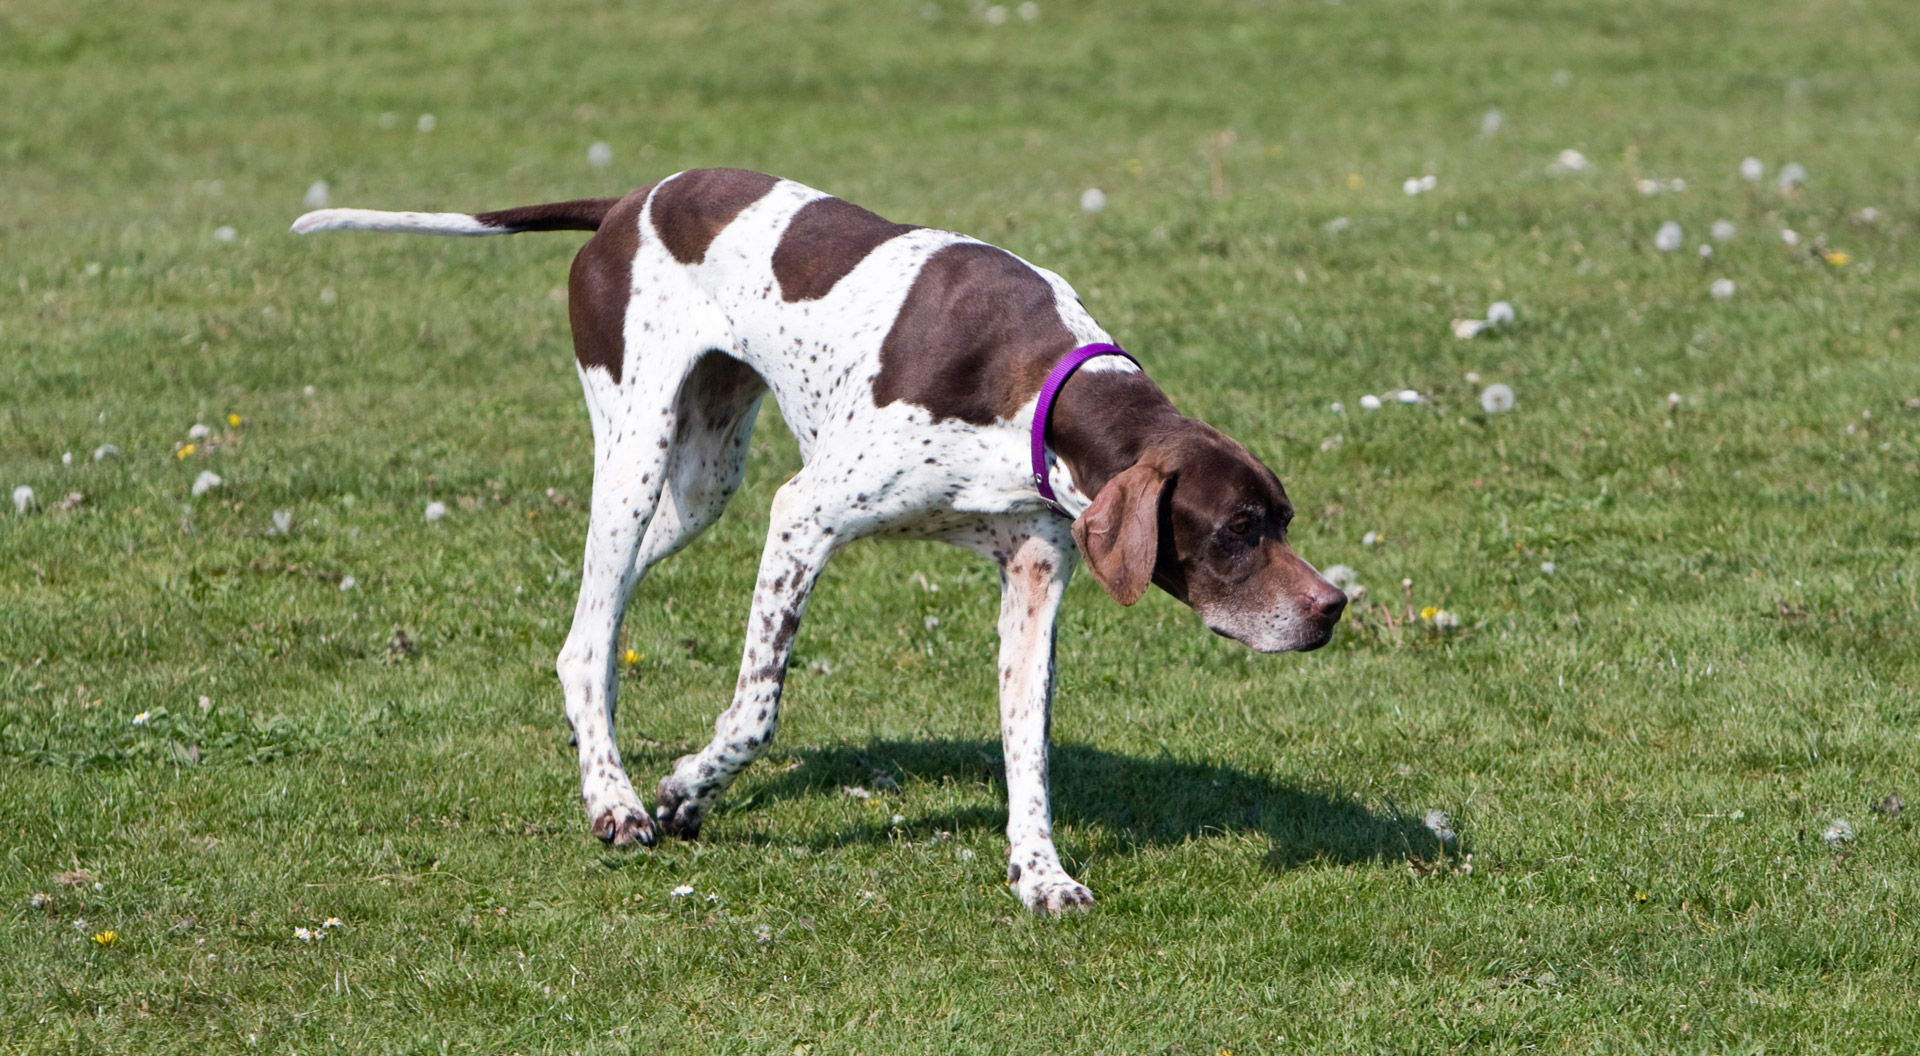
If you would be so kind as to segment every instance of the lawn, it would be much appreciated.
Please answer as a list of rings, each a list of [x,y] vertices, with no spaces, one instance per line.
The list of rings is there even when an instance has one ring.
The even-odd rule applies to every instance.
[[[755,0],[733,4],[358,0],[299,5],[0,1],[0,491],[34,497],[0,504],[0,1052],[652,1053],[1891,1052],[1920,1036],[1920,354],[1919,24],[1905,1],[1227,0],[988,6],[959,0]],[[553,669],[577,591],[592,458],[566,325],[565,274],[578,234],[470,240],[286,233],[316,180],[337,206],[477,210],[612,193],[707,164],[800,178],[901,221],[972,232],[1062,274],[1181,407],[1244,441],[1287,481],[1303,556],[1353,568],[1369,594],[1319,653],[1253,656],[1159,592],[1123,610],[1082,574],[1062,615],[1053,774],[1059,848],[1101,905],[1065,921],[1031,918],[1007,889],[994,666],[995,570],[965,552],[923,544],[855,544],[827,569],[798,640],[779,739],[692,843],[609,853],[587,831]],[[732,689],[768,499],[799,457],[769,402],[742,491],[721,524],[640,586],[626,621],[619,742],[641,787],[706,738]],[[1511,302],[1514,321],[1462,340],[1451,325]],[[1482,386],[1512,388],[1512,411],[1484,412]]]

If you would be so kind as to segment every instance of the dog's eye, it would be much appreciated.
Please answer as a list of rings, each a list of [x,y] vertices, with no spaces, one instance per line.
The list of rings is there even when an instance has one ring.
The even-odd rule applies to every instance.
[[[1226,526],[1227,533],[1244,539],[1257,534],[1260,524],[1259,520],[1250,514],[1242,513],[1231,519]]]

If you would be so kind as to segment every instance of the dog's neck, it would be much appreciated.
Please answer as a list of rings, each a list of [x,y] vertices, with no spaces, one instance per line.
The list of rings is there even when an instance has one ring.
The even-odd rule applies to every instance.
[[[1144,372],[1082,371],[1069,378],[1055,401],[1047,435],[1053,450],[1071,471],[1076,489],[1092,499],[1110,480],[1139,461],[1153,443],[1188,422]]]

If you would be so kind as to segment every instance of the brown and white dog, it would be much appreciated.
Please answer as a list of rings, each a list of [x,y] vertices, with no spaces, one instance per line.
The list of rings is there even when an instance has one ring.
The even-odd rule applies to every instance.
[[[1136,365],[1116,355],[1094,359],[1066,380],[1043,427],[1043,473],[1071,522],[1040,497],[1028,452],[1039,392],[1054,366],[1080,346],[1109,340],[1065,281],[1002,250],[955,233],[901,225],[797,183],[736,169],[688,170],[627,195],[473,214],[326,209],[300,217],[294,232],[353,229],[473,236],[558,229],[595,231],[572,264],[569,316],[595,440],[595,472],[582,589],[557,667],[577,744],[583,796],[594,834],[611,844],[653,843],[659,831],[692,839],[715,800],[773,739],[787,662],[810,590],[831,555],[856,538],[879,535],[944,540],[989,556],[1001,569],[999,684],[1009,809],[1010,881],[1030,910],[1049,914],[1092,905],[1092,895],[1063,869],[1051,838],[1047,760],[1056,610],[1079,556],[1114,599],[1131,606],[1152,582],[1193,608],[1208,628],[1264,652],[1314,649],[1328,642],[1346,599],[1285,543],[1293,510],[1277,476],[1234,440],[1180,413]],[[739,483],[760,399],[770,390],[797,439],[804,465],[775,495],[735,694],[705,749],[680,759],[660,784],[651,818],[623,769],[613,734],[618,631],[629,594],[651,565],[684,547],[716,519]]]

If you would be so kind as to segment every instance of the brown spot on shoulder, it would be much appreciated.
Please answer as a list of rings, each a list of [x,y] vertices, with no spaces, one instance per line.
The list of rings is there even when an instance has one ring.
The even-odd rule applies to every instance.
[[[714,238],[748,206],[764,197],[779,182],[775,177],[745,170],[717,168],[687,171],[663,183],[653,201],[652,224],[664,247],[684,266],[701,263]]]
[[[891,222],[865,209],[838,198],[826,197],[807,203],[794,215],[772,256],[772,272],[780,285],[783,301],[792,302],[822,298],[878,246],[917,227]]]
[[[569,313],[577,360],[582,369],[601,368],[617,383],[621,381],[624,357],[624,325],[631,294],[632,266],[640,242],[639,215],[654,184],[628,194],[608,209],[597,231],[573,259],[569,285]]]
[[[899,314],[882,345],[880,370],[872,383],[876,407],[900,400],[928,409],[937,419],[955,418],[980,426],[1009,417],[1037,393],[1050,370],[1076,343],[1061,319],[1053,287],[1035,270],[1006,251],[979,243],[960,243],[940,249],[930,256],[914,280]]]

